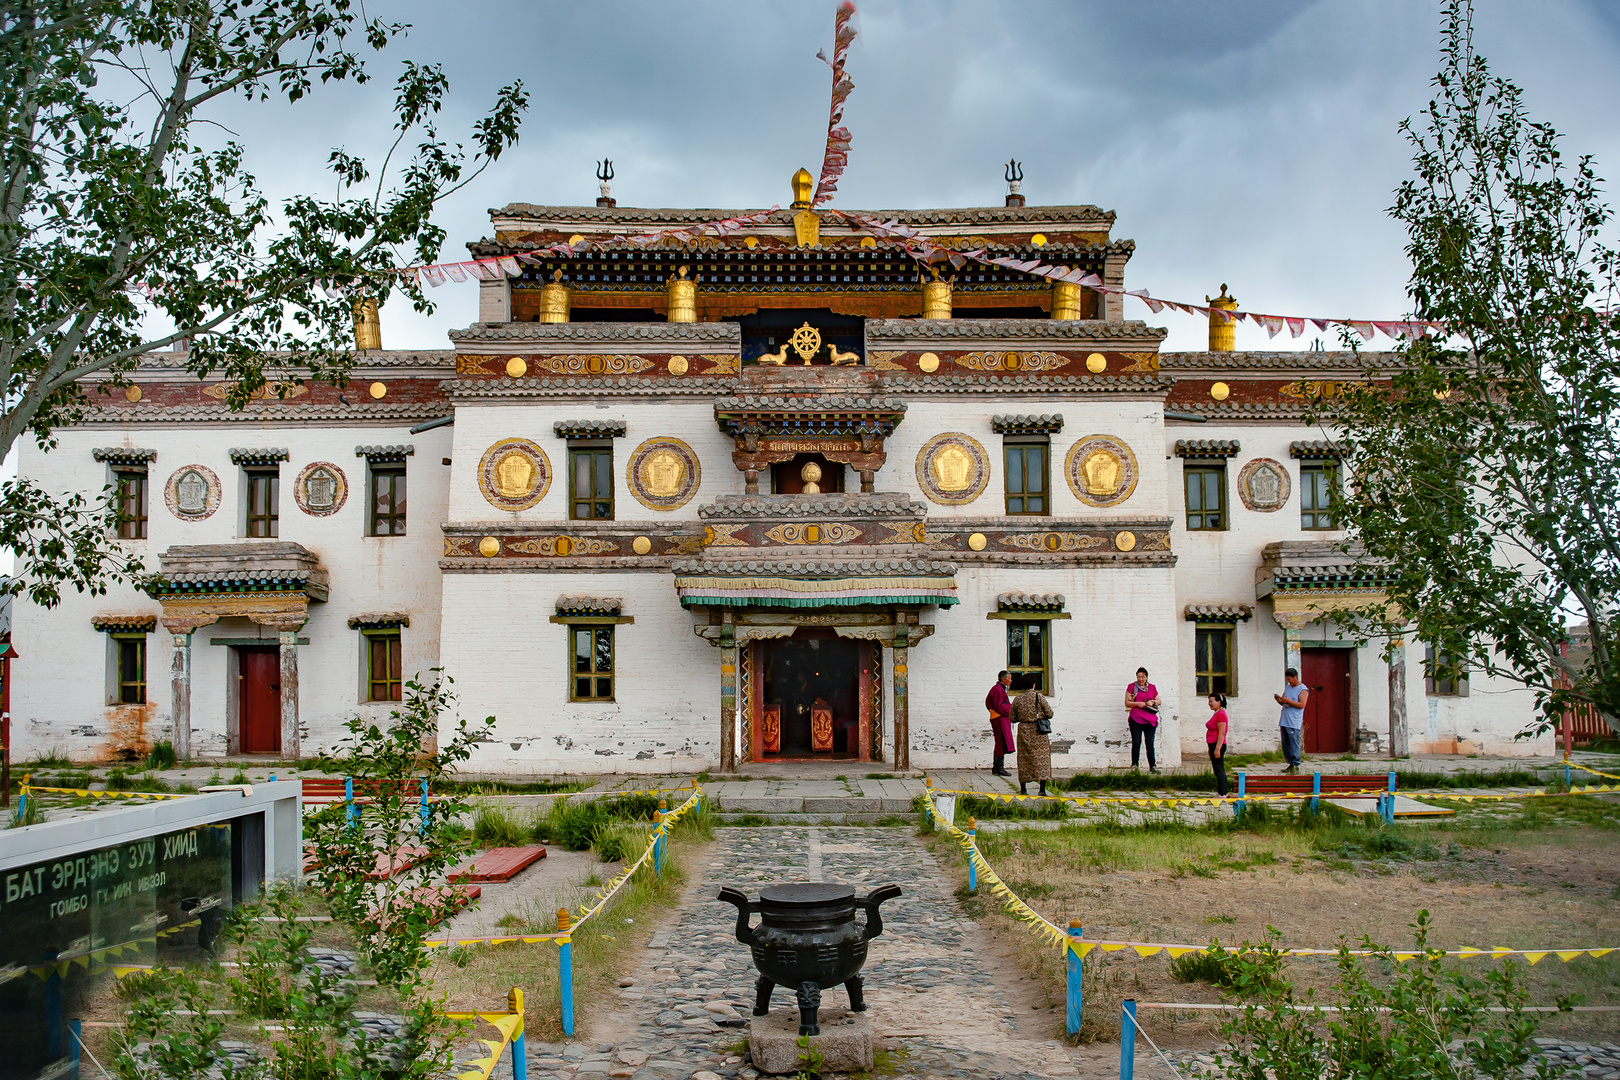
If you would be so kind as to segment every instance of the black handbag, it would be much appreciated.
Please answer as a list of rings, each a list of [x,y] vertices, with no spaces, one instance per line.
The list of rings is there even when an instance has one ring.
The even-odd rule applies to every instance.
[[[1038,735],[1047,736],[1051,735],[1052,729],[1050,717],[1037,717],[1035,728]]]

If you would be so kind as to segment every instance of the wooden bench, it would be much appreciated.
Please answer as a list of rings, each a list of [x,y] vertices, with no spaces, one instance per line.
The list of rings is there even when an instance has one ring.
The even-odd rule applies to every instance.
[[[1318,811],[1321,797],[1377,799],[1379,814],[1386,823],[1393,823],[1393,798],[1397,785],[1397,774],[1392,771],[1386,774],[1337,774],[1285,775],[1269,774],[1250,776],[1245,771],[1238,771],[1234,814],[1241,819],[1244,809],[1246,796],[1277,795],[1311,795],[1308,804],[1313,815]]]

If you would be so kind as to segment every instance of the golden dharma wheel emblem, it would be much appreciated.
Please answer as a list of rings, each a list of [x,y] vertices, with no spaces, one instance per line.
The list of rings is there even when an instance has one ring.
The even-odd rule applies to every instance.
[[[806,321],[791,336],[789,343],[805,365],[809,365],[812,358],[820,352],[822,344],[822,338],[820,332]]]
[[[1106,358],[1100,353],[1092,353],[1087,356],[1085,363],[1088,370],[1094,374],[1099,374],[1105,371],[1107,366]]]
[[[679,356],[673,356],[668,363],[668,370],[671,375],[676,376],[682,376],[686,375],[689,369],[689,362],[685,357]]]
[[[125,399],[131,402],[138,402],[142,399],[143,393],[139,386],[131,385],[126,388],[124,392]]]
[[[501,544],[498,538],[491,536],[485,536],[479,540],[478,548],[479,554],[489,559],[499,554],[501,549]]]
[[[377,381],[370,384],[368,392],[373,399],[381,399],[387,394],[387,386],[382,381]]]
[[[1216,381],[1210,388],[1210,394],[1211,398],[1217,401],[1224,401],[1229,398],[1231,391],[1229,385],[1223,381]]]
[[[981,551],[985,549],[988,542],[987,538],[983,533],[975,532],[968,537],[967,543],[969,548],[974,551]]]
[[[635,554],[640,555],[646,555],[650,552],[652,544],[650,538],[643,536],[637,536],[632,543],[632,549]]]
[[[526,375],[528,367],[527,362],[523,359],[519,357],[512,357],[505,363],[505,371],[508,377],[515,379],[521,378]]]
[[[921,371],[925,373],[932,373],[938,370],[940,363],[939,357],[934,352],[925,352],[919,357],[918,366]]]
[[[1134,549],[1137,543],[1137,539],[1134,533],[1130,531],[1121,531],[1115,535],[1114,542],[1117,549],[1124,552],[1128,552]]]

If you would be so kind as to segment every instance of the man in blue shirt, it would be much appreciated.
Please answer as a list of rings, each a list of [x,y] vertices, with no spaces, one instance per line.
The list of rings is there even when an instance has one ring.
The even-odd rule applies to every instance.
[[[1309,688],[1303,685],[1297,669],[1290,667],[1285,670],[1286,687],[1282,695],[1272,695],[1281,707],[1280,726],[1282,748],[1287,764],[1286,773],[1297,773],[1301,762],[1301,744],[1304,710],[1309,694]]]

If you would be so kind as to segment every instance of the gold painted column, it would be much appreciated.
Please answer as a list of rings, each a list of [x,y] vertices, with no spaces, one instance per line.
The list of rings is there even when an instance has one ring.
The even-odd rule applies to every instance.
[[[1051,308],[1050,318],[1056,320],[1077,320],[1081,318],[1081,293],[1080,286],[1072,282],[1056,281],[1052,283]]]
[[[382,346],[380,330],[380,317],[378,301],[372,297],[354,302],[352,311],[357,350],[380,350]]]
[[[926,281],[922,284],[923,307],[921,318],[926,319],[952,319],[952,287],[950,281],[936,280]]]
[[[733,773],[737,771],[737,684],[738,650],[731,614],[728,610],[723,615],[720,644],[721,652],[721,737],[720,772]]]
[[[1403,636],[1395,636],[1391,642],[1388,663],[1389,709],[1389,750],[1391,758],[1405,757],[1410,753],[1407,707],[1406,665],[1406,645]]]
[[[1212,310],[1209,316],[1208,343],[1208,351],[1233,351],[1235,347],[1235,331],[1236,321],[1217,314]],[[1206,295],[1206,302],[1210,308],[1222,311],[1232,311],[1237,309],[1239,301],[1227,294],[1227,285],[1222,282],[1220,295],[1212,299]]]
[[[909,771],[909,695],[908,691],[909,637],[905,625],[898,625],[892,647],[893,655],[893,703],[894,755],[893,769],[897,772]]]

